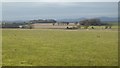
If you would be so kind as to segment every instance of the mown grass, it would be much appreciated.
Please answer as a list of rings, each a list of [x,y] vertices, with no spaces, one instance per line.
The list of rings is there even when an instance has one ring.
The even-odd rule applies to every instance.
[[[25,29],[26,30],[20,29],[3,29],[3,33],[2,35],[3,39],[2,43],[3,47],[3,67],[4,65],[17,66],[58,66],[117,66],[118,64],[118,32],[113,30],[56,30],[38,29],[33,29],[29,30]]]

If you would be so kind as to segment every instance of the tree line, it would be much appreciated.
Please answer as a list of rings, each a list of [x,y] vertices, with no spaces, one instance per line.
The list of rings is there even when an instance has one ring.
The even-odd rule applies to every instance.
[[[55,23],[59,24],[57,25],[69,25],[69,23],[70,23],[72,22],[69,22],[64,22],[66,21],[62,22],[57,22],[57,21],[53,19],[49,19],[43,20],[44,19],[40,19],[36,20],[30,20],[29,22],[17,23],[2,23],[2,28],[20,28],[18,27],[27,28],[32,28],[32,24],[39,23],[52,23],[54,27]],[[111,28],[112,24],[111,26],[110,24],[101,22],[101,20],[96,18],[92,19],[87,19],[77,22],[73,22],[72,23],[74,23],[75,26],[77,26],[77,28],[80,28],[80,26],[84,26],[85,29],[88,29],[89,26],[105,26],[105,29],[110,28]],[[95,28],[93,27],[92,27],[93,29]],[[67,28],[68,28],[68,27],[67,26]]]

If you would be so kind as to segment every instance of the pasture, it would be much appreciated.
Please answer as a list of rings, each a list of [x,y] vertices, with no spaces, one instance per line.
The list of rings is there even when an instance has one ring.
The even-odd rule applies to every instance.
[[[2,37],[2,48],[3,52],[2,57],[3,63],[2,61],[3,66],[117,66],[118,64],[118,32],[119,31],[110,29],[98,30],[72,30],[46,29],[3,29],[2,32],[3,32]]]

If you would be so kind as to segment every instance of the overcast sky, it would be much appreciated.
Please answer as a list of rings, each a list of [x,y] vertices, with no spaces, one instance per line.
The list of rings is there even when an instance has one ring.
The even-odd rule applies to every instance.
[[[120,0],[2,0],[2,2],[118,2]]]
[[[118,13],[118,3],[116,2],[6,2],[2,3],[2,8],[3,20],[21,20],[38,19],[55,19],[72,18],[76,18],[85,17],[89,18],[98,17],[117,17]]]

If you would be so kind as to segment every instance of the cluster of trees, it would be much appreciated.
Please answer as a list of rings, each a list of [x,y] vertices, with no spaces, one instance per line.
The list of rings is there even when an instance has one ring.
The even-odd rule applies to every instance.
[[[53,19],[49,19],[43,20],[44,19],[40,19],[36,20],[32,20],[29,22],[34,23],[56,23],[57,21]]]
[[[31,24],[31,23],[22,22],[20,23],[14,23],[16,22],[12,23],[6,22],[7,23],[3,22],[2,24],[2,28],[29,28],[29,29],[33,28]]]
[[[86,30],[89,26],[100,26],[104,25],[105,27],[105,29],[110,28],[111,28],[112,25],[105,23],[103,23],[99,20],[101,19],[87,19],[80,21],[79,24],[84,26]],[[95,28],[93,27],[92,27],[93,29]]]
[[[23,23],[4,23],[6,22],[2,23],[2,28],[19,28],[19,25],[26,25]]]
[[[100,19],[88,19],[80,21],[80,25],[91,26],[91,25],[96,26],[101,25],[101,23]]]

